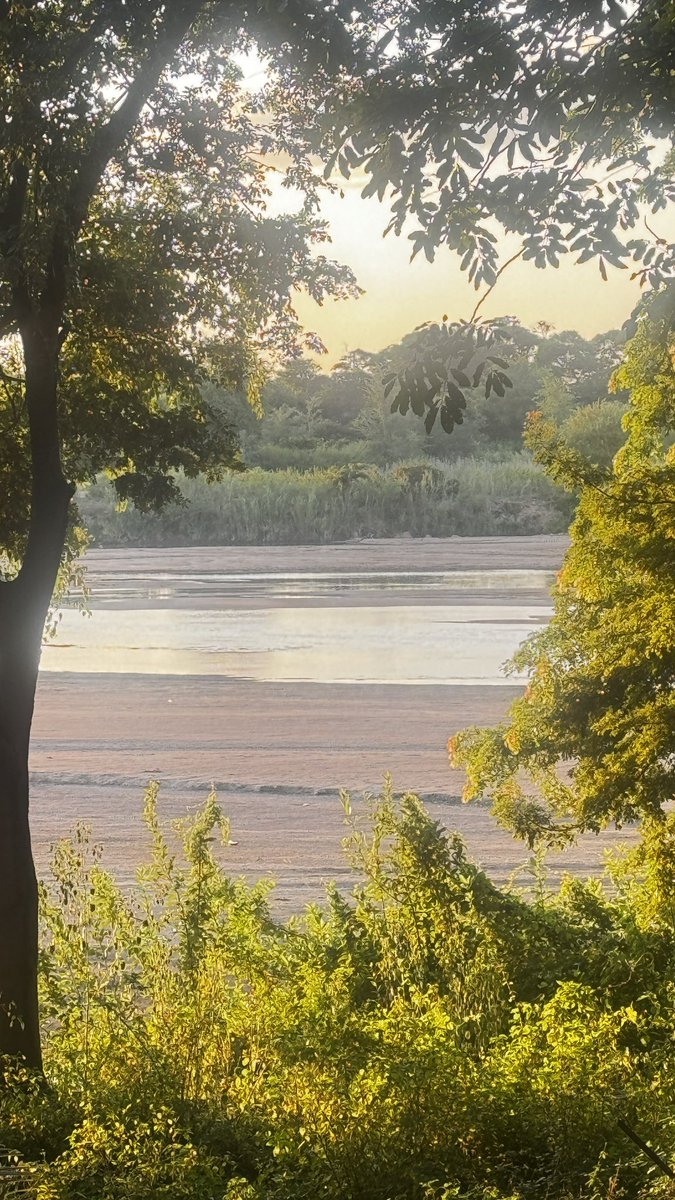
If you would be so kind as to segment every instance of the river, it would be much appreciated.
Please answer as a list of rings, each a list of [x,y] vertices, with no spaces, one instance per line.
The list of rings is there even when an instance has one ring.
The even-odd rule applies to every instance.
[[[194,809],[214,783],[234,826],[227,869],[251,879],[270,874],[278,880],[276,906],[292,910],[319,896],[327,879],[350,884],[340,849],[342,811],[338,789],[377,790],[389,770],[397,788],[420,792],[435,817],[463,833],[473,854],[500,880],[526,861],[524,849],[494,826],[485,808],[460,806],[461,776],[448,768],[446,738],[462,726],[498,722],[523,683],[502,673],[502,665],[526,636],[547,622],[552,608],[549,591],[565,549],[562,537],[509,539],[401,539],[340,546],[94,551],[88,557],[92,593],[90,617],[65,608],[55,641],[44,648],[32,753],[32,821],[38,866],[45,871],[51,842],[75,822],[84,820],[104,846],[104,858],[127,885],[146,849],[139,818],[143,788],[149,778],[161,780],[162,810],[167,819]],[[602,847],[588,840],[566,857],[570,870],[594,869]]]

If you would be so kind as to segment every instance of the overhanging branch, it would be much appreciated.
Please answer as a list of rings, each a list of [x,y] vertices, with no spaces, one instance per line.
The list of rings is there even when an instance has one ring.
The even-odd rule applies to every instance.
[[[133,129],[148,99],[156,87],[164,71],[204,7],[204,0],[177,0],[168,10],[166,21],[151,50],[139,67],[122,101],[96,133],[92,142],[75,169],[65,205],[63,217],[55,233],[47,271],[47,282],[41,299],[44,306],[61,313],[65,302],[68,266],[72,249],[87,215],[89,205],[99,186],[108,164],[122,146]]]

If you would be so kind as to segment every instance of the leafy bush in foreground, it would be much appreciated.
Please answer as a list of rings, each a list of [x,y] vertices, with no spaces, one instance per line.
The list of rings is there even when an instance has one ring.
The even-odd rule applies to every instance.
[[[660,869],[644,848],[614,871],[613,890],[569,878],[555,896],[540,889],[534,901],[494,886],[466,857],[462,841],[433,824],[414,795],[396,802],[387,788],[363,828],[348,814],[347,851],[361,879],[349,899],[329,890],[327,902],[282,925],[269,915],[269,885],[231,881],[219,867],[213,841],[229,833],[214,796],[182,830],[181,862],[159,828],[156,784],[147,791],[145,817],[154,848],[133,895],[121,892],[81,833],[55,850],[53,891],[43,890],[41,981],[49,1089],[19,1078],[0,1098],[0,1142],[19,1164],[18,1191],[45,1200],[145,1200],[149,1197],[249,1200],[300,1198],[530,1200],[541,1196],[607,1198],[667,1195],[651,1165],[617,1125],[620,1117],[667,1152],[673,1141],[673,1000],[675,993],[675,938],[671,908],[659,902]]]

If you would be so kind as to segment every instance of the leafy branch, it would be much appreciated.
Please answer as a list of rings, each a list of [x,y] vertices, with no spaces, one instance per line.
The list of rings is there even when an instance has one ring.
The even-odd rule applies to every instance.
[[[415,357],[399,371],[386,375],[383,380],[385,397],[392,396],[391,411],[405,414],[410,410],[416,415],[424,418],[425,432],[430,433],[438,418],[444,431],[449,434],[455,426],[463,423],[467,402],[467,393],[483,385],[487,399],[493,392],[501,398],[513,384],[507,373],[507,362],[494,352],[501,340],[499,323],[493,322],[462,322],[447,324],[445,317],[443,323],[420,327],[420,339]]]

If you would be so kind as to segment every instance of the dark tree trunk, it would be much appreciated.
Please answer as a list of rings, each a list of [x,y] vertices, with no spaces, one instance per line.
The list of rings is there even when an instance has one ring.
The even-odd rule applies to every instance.
[[[37,887],[31,849],[28,815],[29,802],[28,751],[35,685],[34,665],[39,651],[21,619],[20,592],[15,583],[4,584],[0,606],[0,1050],[4,1055],[21,1056],[31,1068],[40,1069],[41,1063],[37,994]]]
[[[41,1070],[37,988],[38,937],[37,886],[30,841],[28,760],[31,727],[43,630],[63,553],[72,487],[66,483],[61,468],[56,414],[58,331],[53,322],[43,322],[22,330],[26,371],[26,401],[29,415],[33,471],[30,527],[21,569],[16,579],[0,583],[0,1055],[22,1058],[32,1069]]]
[[[12,258],[14,311],[23,344],[25,371],[25,396],[29,422],[32,491],[30,525],[20,573],[12,582],[0,581],[0,1055],[22,1056],[31,1067],[41,1068],[37,994],[37,889],[29,835],[28,751],[42,635],[64,547],[69,505],[74,490],[66,481],[62,471],[58,425],[58,364],[72,251],[106,167],[128,138],[162,73],[204,7],[204,0],[174,0],[166,6],[166,18],[123,100],[97,131],[71,172],[70,186],[59,203],[61,217],[55,224],[39,295],[30,287],[31,269],[23,257],[22,222],[31,176],[23,160],[13,165],[9,207],[0,216],[3,252]]]

